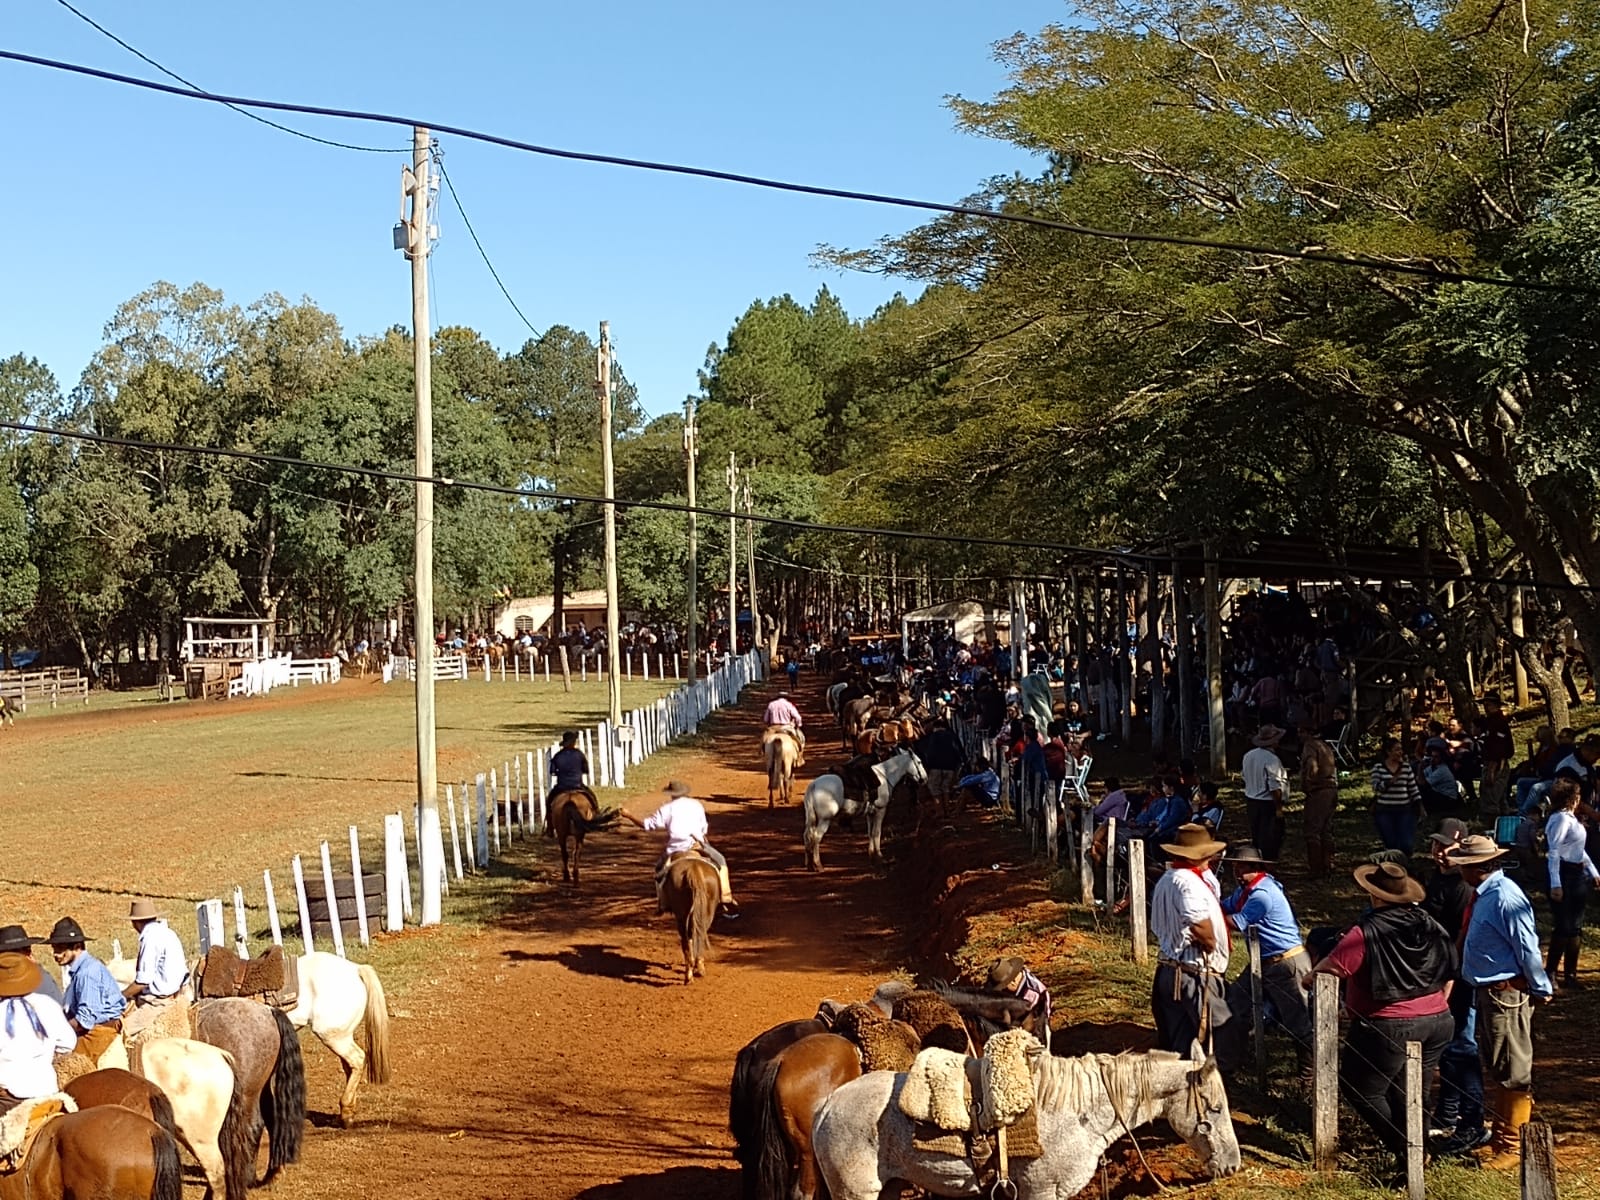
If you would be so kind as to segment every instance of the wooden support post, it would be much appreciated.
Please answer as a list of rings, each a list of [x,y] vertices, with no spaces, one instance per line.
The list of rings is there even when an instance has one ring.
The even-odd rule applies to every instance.
[[[1258,927],[1252,926],[1247,929],[1247,938],[1252,1010],[1251,1018],[1255,1068],[1258,1088],[1264,1092],[1266,1087],[1267,1061],[1264,1020],[1262,960],[1259,932]]]
[[[1406,1102],[1405,1116],[1407,1145],[1406,1160],[1406,1188],[1408,1200],[1425,1200],[1424,1185],[1424,1116],[1422,1046],[1420,1042],[1408,1041],[1405,1048],[1404,1083]]]
[[[498,783],[498,770],[491,768],[489,773],[488,798],[493,851],[497,856],[501,848],[500,819],[500,793]]]
[[[1129,887],[1128,891],[1133,960],[1137,964],[1144,965],[1148,958],[1147,909],[1145,895],[1146,889],[1144,843],[1142,839],[1135,838],[1129,841]]]
[[[364,884],[364,875],[360,856],[358,826],[352,825],[348,829],[353,878],[355,882],[355,895],[359,941],[363,947],[370,945],[369,915],[367,911]]]
[[[452,786],[448,784],[446,788],[447,806],[447,813],[451,831],[452,859],[455,875],[458,880],[464,877],[463,872],[460,839],[460,831]]]
[[[473,794],[470,782],[464,780],[462,786],[462,810],[461,814],[463,841],[465,846],[467,870],[476,872],[478,863],[476,848],[476,839],[474,831],[474,815]]]
[[[197,938],[199,953],[202,957],[214,946],[223,946],[226,942],[226,934],[223,922],[223,911],[220,897],[199,902],[196,906]]]
[[[476,862],[480,869],[486,868],[489,860],[489,845],[486,782],[484,774],[479,773],[476,778]]]
[[[1521,1157],[1520,1200],[1556,1200],[1556,1165],[1551,1127],[1545,1121],[1533,1120],[1524,1125],[1521,1131]]]
[[[335,953],[342,958],[346,957],[341,919],[338,910],[338,900],[328,843],[324,840],[320,846],[321,863],[331,934]]]
[[[277,946],[282,946],[282,936],[280,919],[276,904],[276,899],[270,869],[263,871],[264,888],[269,921],[270,932],[273,944]]]
[[[1191,755],[1195,730],[1192,627],[1187,580],[1183,577],[1178,559],[1175,555],[1172,560],[1172,581],[1174,601],[1175,638],[1178,698],[1177,726],[1179,730],[1175,758],[1179,759]]]
[[[233,890],[232,901],[235,927],[234,944],[234,951],[242,959],[249,959],[248,930],[242,887],[236,885]]]
[[[385,929],[389,932],[399,932],[403,929],[404,917],[404,894],[408,887],[406,864],[403,837],[403,821],[399,814],[387,814],[384,819],[385,847]]]
[[[303,868],[300,856],[295,855],[292,860],[292,873],[296,889],[301,938],[304,952],[309,954],[314,951],[314,937],[309,914],[309,907],[304,882]]]
[[[1222,656],[1221,589],[1220,568],[1217,560],[1207,555],[1204,580],[1207,688],[1209,712],[1211,778],[1219,781],[1225,778],[1227,768],[1226,723],[1224,701]]]
[[[1092,855],[1093,831],[1093,817],[1088,807],[1084,806],[1081,811],[1079,844],[1080,868],[1080,891],[1082,904],[1092,905],[1094,901],[1094,875]]]
[[[1313,1095],[1312,1100],[1313,1168],[1320,1173],[1331,1174],[1337,1169],[1339,1085],[1339,981],[1331,974],[1315,974],[1312,995],[1313,1047]]]
[[[1146,563],[1146,619],[1145,656],[1150,672],[1150,701],[1148,715],[1150,723],[1152,751],[1159,761],[1166,751],[1166,713],[1164,677],[1164,659],[1160,634],[1161,616],[1164,607],[1160,584],[1160,576],[1155,559],[1151,558]],[[1181,753],[1173,756],[1173,762],[1182,757]]]

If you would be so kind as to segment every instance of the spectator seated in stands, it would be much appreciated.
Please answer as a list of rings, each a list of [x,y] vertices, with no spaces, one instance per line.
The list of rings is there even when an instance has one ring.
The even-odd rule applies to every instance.
[[[1159,784],[1160,790],[1141,810],[1117,829],[1117,849],[1119,857],[1126,857],[1128,843],[1136,838],[1152,845],[1174,841],[1179,827],[1191,821],[1192,807],[1179,791],[1180,779],[1173,773],[1162,777]]]
[[[1225,815],[1225,810],[1219,798],[1219,786],[1215,781],[1205,780],[1197,785],[1194,807],[1195,811],[1194,822],[1205,826],[1213,837],[1216,836]]]
[[[1046,773],[1049,779],[1058,784],[1063,781],[1077,768],[1072,753],[1064,741],[1065,730],[1063,721],[1057,720],[1051,722],[1048,728],[1049,739],[1042,749]]]
[[[981,760],[979,770],[958,780],[955,789],[958,801],[963,792],[971,795],[981,806],[992,809],[998,805],[1000,792],[1000,778],[986,760]]]

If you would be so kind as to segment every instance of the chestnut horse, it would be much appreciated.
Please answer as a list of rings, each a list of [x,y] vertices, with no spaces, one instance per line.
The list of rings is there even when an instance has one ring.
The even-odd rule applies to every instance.
[[[578,790],[558,791],[550,802],[548,819],[560,848],[562,860],[563,882],[571,882],[575,890],[580,885],[579,868],[584,839],[587,834],[608,826],[618,815],[616,809],[603,813],[597,811],[596,801],[588,792]],[[570,873],[569,868],[569,838],[575,843],[570,855]]]
[[[0,1177],[0,1200],[182,1200],[182,1174],[176,1142],[172,1134],[144,1116],[119,1106],[93,1107],[54,1118],[41,1129],[20,1169]]]
[[[756,1036],[738,1052],[730,1085],[728,1128],[735,1141],[734,1156],[744,1169],[746,1184],[744,1192],[746,1200],[753,1198],[754,1167],[759,1148],[756,1138],[756,1088],[770,1062],[783,1050],[807,1036],[828,1032],[832,1023],[819,1013],[818,1017],[781,1023]]]
[[[812,1125],[818,1108],[836,1089],[862,1075],[861,1055],[855,1043],[830,1032],[806,1036],[782,1050],[768,1064],[754,1090],[756,1133],[755,1162],[746,1169],[746,1194],[749,1200],[816,1200],[822,1182],[812,1146]]]
[[[684,962],[684,982],[689,985],[697,973],[702,977],[706,974],[704,961],[709,945],[709,931],[722,895],[721,882],[716,867],[698,854],[689,853],[677,857],[668,866],[662,890],[667,909],[672,913],[679,936]]]

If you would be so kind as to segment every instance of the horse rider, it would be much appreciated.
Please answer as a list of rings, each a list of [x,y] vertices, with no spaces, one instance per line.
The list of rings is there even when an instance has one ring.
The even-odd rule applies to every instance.
[[[63,1009],[72,1028],[78,1035],[76,1050],[96,1063],[120,1034],[126,1001],[108,968],[85,948],[88,939],[74,918],[67,916],[57,921],[45,943],[49,945],[66,982]]]
[[[804,765],[805,737],[803,731],[803,719],[801,713],[789,698],[788,689],[783,689],[766,707],[763,718],[765,729],[763,745],[779,732],[786,732],[795,739],[798,749],[796,766]]]
[[[22,925],[9,925],[0,928],[0,953],[16,953],[32,959],[34,946],[41,944],[43,940],[29,936]],[[41,971],[40,993],[52,999],[59,1005],[64,998],[60,987],[49,973]]]
[[[680,782],[671,780],[663,790],[669,799],[648,817],[640,818],[625,807],[620,811],[623,817],[644,831],[666,831],[666,846],[655,864],[654,875],[659,913],[665,913],[664,885],[667,867],[679,856],[697,852],[716,867],[721,885],[721,900],[724,915],[731,918],[736,916],[737,903],[733,896],[725,857],[708,843],[708,819],[703,805],[691,796],[689,787]]]
[[[561,739],[561,749],[550,758],[551,786],[547,798],[547,805],[561,792],[580,792],[586,794],[598,806],[598,800],[585,782],[590,770],[586,756],[576,747],[580,735],[574,729],[563,732]],[[554,838],[554,823],[547,820],[545,832],[547,837]]]
[[[3,951],[0,955],[0,1114],[10,1110],[23,1101],[49,1096],[59,1090],[54,1064],[55,1055],[70,1052],[78,1041],[58,1003],[42,992],[41,985],[47,976],[29,954]]]
[[[186,1005],[185,985],[188,981],[188,970],[181,941],[149,899],[140,898],[133,901],[130,907],[129,919],[139,937],[134,982],[123,989],[123,996],[132,1002],[124,1017],[124,1035],[131,1042],[154,1023],[165,1009]]]

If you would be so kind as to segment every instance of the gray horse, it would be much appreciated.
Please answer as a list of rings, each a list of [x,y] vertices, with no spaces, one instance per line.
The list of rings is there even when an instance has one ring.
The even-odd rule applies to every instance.
[[[1214,1176],[1232,1175],[1241,1163],[1221,1074],[1196,1042],[1189,1060],[1170,1052],[1054,1058],[1043,1054],[1034,1061],[1033,1079],[1041,1157],[1012,1162],[1017,1200],[1055,1200],[1076,1195],[1093,1177],[1103,1151],[1125,1133],[1160,1117],[1202,1158]],[[814,1126],[813,1147],[832,1200],[877,1200],[890,1180],[899,1180],[940,1196],[975,1196],[981,1193],[973,1164],[965,1157],[913,1148],[913,1122],[900,1111],[899,1096],[908,1076],[878,1071],[843,1085],[821,1105]]]

